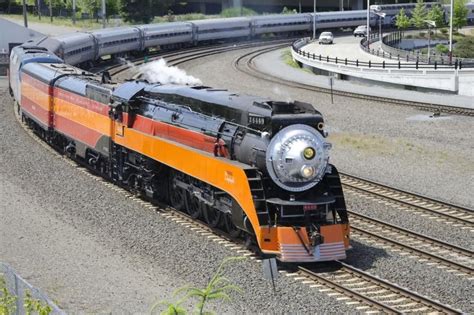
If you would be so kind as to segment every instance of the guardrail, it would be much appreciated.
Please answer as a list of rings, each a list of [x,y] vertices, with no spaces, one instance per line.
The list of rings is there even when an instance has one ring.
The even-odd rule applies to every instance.
[[[409,50],[394,47],[394,45],[400,43],[405,37],[406,32],[398,31],[396,32],[392,32],[383,36],[381,44],[382,51],[378,50],[370,49],[361,45],[362,49],[371,54],[379,57],[409,62],[411,61],[432,64],[435,62],[442,65],[446,64],[455,65],[456,60],[462,64],[466,65],[474,64],[474,59],[454,57],[450,58],[448,54],[437,53],[433,46],[430,55],[424,54],[419,51]],[[408,33],[415,33],[414,30]]]
[[[65,315],[66,313],[62,310],[42,292],[30,284],[15,272],[9,265],[0,262],[0,275],[4,278],[7,290],[10,294],[16,297],[15,302],[15,310],[14,314],[18,314],[21,315],[27,313],[24,306],[26,293],[28,292],[31,297],[36,300],[39,300],[46,304],[50,306],[52,310],[50,314],[59,315]]]
[[[342,59],[342,58],[319,55],[307,52],[301,49],[304,46],[310,41],[306,38],[295,41],[292,46],[294,52],[304,57],[317,61],[329,63],[339,64],[347,66],[351,66],[372,68],[393,69],[432,69],[436,70],[441,69],[451,69],[456,70],[466,68],[474,68],[474,63],[470,63],[466,64],[461,61],[457,60],[453,63],[449,64],[444,64],[436,62],[428,64],[418,61],[411,63],[402,62],[399,60],[395,63],[387,62],[383,61],[379,62],[352,60],[346,58]],[[365,47],[367,50],[367,40],[364,38],[361,42],[361,47]],[[371,43],[378,41],[378,37],[369,38]]]

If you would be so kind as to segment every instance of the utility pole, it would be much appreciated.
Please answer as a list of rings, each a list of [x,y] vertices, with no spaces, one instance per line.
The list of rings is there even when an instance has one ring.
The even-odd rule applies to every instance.
[[[106,5],[105,0],[102,0],[102,20],[103,28],[106,28]]]
[[[23,11],[24,23],[24,27],[27,28],[28,28],[27,15],[26,0],[23,0]]]
[[[316,38],[316,11],[317,13],[316,4],[316,0],[314,0],[313,7],[313,40],[317,39]]]
[[[73,0],[72,3],[72,20],[74,26],[76,23],[76,0]]]
[[[37,0],[38,16],[39,20],[41,20],[41,0]]]
[[[454,4],[454,0],[451,0],[450,5],[450,22],[449,41],[449,62],[452,63],[453,49],[453,27],[453,18]]]
[[[49,7],[50,19],[51,23],[53,22],[53,18],[52,7],[52,0],[49,0]]]

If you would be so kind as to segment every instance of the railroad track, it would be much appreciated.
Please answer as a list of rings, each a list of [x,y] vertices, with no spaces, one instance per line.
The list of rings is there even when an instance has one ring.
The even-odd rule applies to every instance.
[[[298,267],[300,276],[304,278],[303,283],[310,283],[310,287],[318,288],[321,292],[326,292],[329,296],[333,296],[349,305],[353,305],[356,311],[363,311],[369,313],[382,311],[383,312],[398,313],[412,311],[417,311],[421,312],[432,311],[447,313],[460,313],[460,311],[406,289],[401,288],[341,262],[337,262],[332,266],[338,269],[323,273],[316,273],[303,267]],[[184,213],[168,207],[161,207],[136,197],[131,193],[95,175],[77,163],[65,158],[68,162],[96,180],[104,182],[104,184],[112,189],[127,195],[131,199],[156,212],[160,215],[177,223],[234,251],[238,254],[260,262],[262,258],[246,248],[242,241],[232,239],[220,230],[213,229],[201,222],[193,219]],[[198,51],[193,51],[183,56],[167,60],[171,65],[196,59],[200,56],[207,56],[218,52],[213,53],[203,48]],[[39,139],[33,132],[28,132],[39,142],[60,156],[59,154]],[[126,65],[113,68],[120,73],[130,67]],[[167,57],[174,57],[176,53],[168,53]],[[281,273],[292,274],[285,270],[281,270]],[[373,291],[374,285],[381,289]],[[232,50],[219,50],[222,52]],[[354,283],[353,277],[358,281]],[[161,54],[158,58],[165,57]],[[400,297],[394,299],[395,295]],[[266,47],[270,49],[275,47]],[[140,60],[135,62],[139,64]],[[357,286],[352,287],[355,283]]]
[[[351,229],[351,237],[367,242],[374,243],[378,246],[405,253],[411,257],[434,268],[442,269],[446,272],[474,280],[474,252],[464,248],[402,228],[349,210],[350,215]]]
[[[430,311],[446,313],[460,313],[462,312],[442,303],[420,295],[415,292],[400,287],[385,280],[381,279],[341,262],[335,262],[330,264],[333,270],[325,272],[315,272],[298,265],[298,275],[295,279],[332,297],[353,307],[358,312],[374,313],[378,312],[403,313],[410,311],[426,312]],[[234,239],[221,230],[212,228],[201,222],[192,218],[186,214],[170,207],[164,207],[140,198],[123,188],[118,186],[95,174],[78,162],[65,157],[41,140],[34,132],[21,122],[18,112],[14,109],[17,120],[25,130],[33,139],[59,159],[63,160],[88,176],[102,183],[111,189],[125,195],[132,200],[166,218],[186,228],[226,247],[238,254],[258,262],[262,261],[262,257],[246,248],[243,241]],[[279,273],[290,275],[296,275],[283,266]],[[318,263],[315,268],[321,268]]]
[[[344,301],[347,305],[351,305],[358,312],[363,312],[367,314],[382,313],[391,313],[395,314],[410,313],[435,313],[458,314],[463,312],[453,308],[438,301],[428,298],[408,289],[399,286],[382,279],[342,262],[336,262],[331,265],[335,270],[324,272],[317,272],[305,267],[299,266],[296,272],[290,273],[283,271],[282,273],[295,278],[322,292],[340,301]]]
[[[254,59],[266,53],[279,49],[280,48],[264,48],[244,54],[235,60],[233,65],[236,70],[256,78],[270,82],[310,91],[329,94],[332,90],[328,88],[314,86],[283,79],[269,74],[260,72],[255,66]],[[409,101],[383,97],[366,95],[338,90],[334,90],[332,91],[335,95],[360,99],[402,106],[407,106],[431,112],[440,112],[468,116],[474,116],[474,109],[460,107]]]
[[[423,216],[440,221],[444,221],[448,224],[465,230],[469,229],[470,232],[474,232],[474,210],[451,204],[395,188],[348,174],[340,173],[343,186],[346,191],[350,191],[360,195],[369,196],[374,196],[379,199],[388,201],[395,205],[399,205],[399,208]]]
[[[220,45],[188,48],[176,50],[160,51],[148,55],[148,62],[158,60],[163,58],[167,61],[169,65],[178,65],[182,63],[187,62],[208,56],[219,54],[231,51],[264,46],[268,46],[282,48],[288,45],[293,41],[289,39],[270,40],[246,42],[241,44],[229,44],[229,43]],[[117,77],[131,68],[131,66],[139,66],[145,63],[144,58],[140,57],[125,63],[116,64],[103,68],[99,68],[94,72],[99,72],[107,69],[113,77]],[[139,78],[140,73],[134,74],[134,78]],[[123,80],[130,78],[128,77],[124,77]]]

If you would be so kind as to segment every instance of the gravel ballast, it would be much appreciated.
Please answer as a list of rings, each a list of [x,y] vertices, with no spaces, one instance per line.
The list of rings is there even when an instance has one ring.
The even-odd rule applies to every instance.
[[[169,299],[172,291],[186,284],[202,286],[221,260],[236,253],[171,221],[116,192],[75,169],[63,160],[53,158],[51,154],[28,137],[14,119],[10,100],[2,89],[2,118],[0,164],[0,180],[7,183],[2,189],[0,210],[9,221],[2,221],[0,229],[0,259],[12,265],[35,285],[46,290],[50,296],[71,312],[84,311],[99,312],[108,311],[143,312],[156,300]],[[387,106],[370,102],[336,97],[336,103],[331,105],[329,96],[283,87],[254,79],[229,69],[238,52],[185,64],[184,68],[208,85],[284,100],[295,98],[313,103],[325,116],[333,144],[332,160],[341,170],[413,191],[454,202],[473,206],[474,197],[468,194],[470,185],[466,178],[472,164],[472,145],[460,146],[470,140],[471,118],[454,116],[449,119],[429,122],[408,119],[425,113],[409,108]],[[257,312],[302,313],[349,313],[351,309],[322,293],[285,277],[278,279],[276,295],[269,284],[264,280],[258,263],[247,261],[231,268],[229,278],[244,289],[245,294],[230,304],[217,307],[220,313],[253,313]],[[474,310],[463,294],[472,288],[469,282],[416,261],[355,240],[347,262],[401,285],[447,302],[468,312]],[[376,217],[383,211],[391,211],[369,201],[348,199],[348,204]],[[400,225],[416,220],[408,215],[399,213]],[[413,229],[431,229],[427,221],[425,226],[414,224]],[[445,242],[454,238],[446,230]],[[443,224],[432,222],[441,231]],[[460,244],[466,241],[459,233]]]
[[[470,140],[472,131],[472,117],[450,116],[439,119],[429,119],[429,113],[412,108],[336,96],[333,105],[329,95],[289,87],[257,79],[235,70],[231,65],[245,51],[227,53],[209,58],[201,59],[199,63],[187,63],[182,66],[188,73],[202,80],[205,85],[228,89],[236,92],[267,97],[276,100],[298,100],[310,102],[323,113],[330,135],[329,139],[334,145],[331,155],[332,162],[342,171],[438,199],[470,207],[474,206],[474,196],[470,192],[474,190],[473,144]],[[472,288],[471,281],[397,253],[354,239],[354,250],[349,254],[348,262],[400,285],[438,299],[469,312],[474,309],[467,294]],[[373,201],[347,194],[347,202],[350,209],[439,239],[452,244],[472,248],[472,231],[449,226],[444,223],[414,215]],[[285,75],[313,75],[290,67],[275,57],[266,61],[275,71]],[[371,86],[361,86],[362,91]],[[266,54],[259,59],[265,59]]]
[[[200,79],[206,85],[221,88],[226,88],[241,93],[261,96],[283,101],[295,99],[313,104],[324,116],[329,134],[329,141],[334,144],[331,154],[332,161],[341,171],[385,183],[389,185],[473,208],[474,204],[474,162],[474,142],[472,141],[473,121],[472,117],[452,116],[430,119],[430,113],[407,107],[339,96],[335,96],[332,105],[330,95],[294,88],[254,78],[235,70],[232,65],[237,57],[243,55],[243,50],[201,59],[197,62],[186,63],[182,66],[188,73]],[[309,78],[315,75],[287,66],[280,58],[282,51],[261,55],[255,62],[256,66],[265,63],[268,68],[291,80],[292,77]],[[360,92],[377,87],[361,84]]]
[[[63,159],[56,157],[26,134],[13,115],[12,100],[7,96],[5,80],[1,80],[1,92],[0,162],[0,218],[0,260],[9,264],[34,285],[43,290],[69,313],[87,312],[114,312],[125,313],[146,312],[154,301],[172,300],[172,292],[187,284],[203,287],[220,262],[226,257],[238,255],[237,253],[168,219],[113,190],[73,167]],[[242,296],[234,296],[233,303],[216,305],[214,309],[221,313],[315,313],[348,313],[351,309],[341,302],[288,277],[281,277],[277,282],[277,292],[274,293],[270,283],[263,279],[261,265],[248,259],[231,267],[226,276],[245,291]]]

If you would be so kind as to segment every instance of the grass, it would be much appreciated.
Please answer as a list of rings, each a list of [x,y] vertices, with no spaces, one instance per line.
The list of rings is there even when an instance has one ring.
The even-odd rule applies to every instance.
[[[74,25],[70,17],[53,17],[53,21],[52,24],[49,16],[42,16],[40,20],[37,15],[28,14],[28,22],[40,23],[54,25],[59,26],[63,26],[75,28],[90,29],[95,29],[102,28],[102,22],[97,23],[95,19],[80,20],[76,20],[76,24]],[[14,19],[18,20],[23,21],[23,15],[7,14],[2,14],[0,17]],[[120,24],[127,24],[120,21],[122,20],[109,19],[108,27],[118,26],[116,22],[120,22]]]
[[[41,21],[37,15],[28,14],[28,22],[41,23],[59,26],[63,26],[81,29],[99,29],[103,27],[100,18],[98,23],[96,19],[89,19],[85,20],[77,19],[75,26],[73,23],[71,17],[53,17],[53,22],[51,23],[49,16],[41,16]],[[181,21],[198,20],[221,17],[217,15],[206,15],[198,13],[188,13],[190,14],[177,15],[161,16],[155,17],[151,23],[164,23],[177,21],[177,22]],[[121,18],[116,19],[110,19],[106,24],[107,27],[115,27],[120,26],[133,25],[133,23],[124,22]],[[21,21],[23,21],[23,16],[16,14],[0,14],[0,17],[9,18]]]
[[[293,58],[291,54],[291,50],[289,48],[282,51],[281,57],[284,63],[294,68],[301,69],[301,68],[295,60],[293,60]]]

